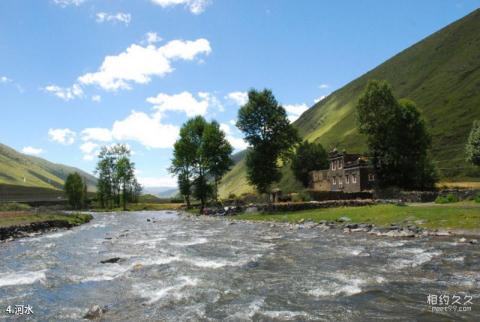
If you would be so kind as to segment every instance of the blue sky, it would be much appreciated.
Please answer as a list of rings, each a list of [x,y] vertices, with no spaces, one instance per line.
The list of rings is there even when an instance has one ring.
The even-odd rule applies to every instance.
[[[175,183],[166,170],[170,162],[172,144],[182,123],[197,113],[219,121],[236,149],[242,149],[245,145],[234,123],[239,106],[250,88],[270,88],[289,113],[292,120],[319,99],[373,68],[393,55],[479,7],[480,1],[466,0],[436,1],[394,1],[232,0],[1,0],[0,5],[0,105],[1,113],[0,142],[26,153],[38,155],[52,161],[75,166],[90,172],[95,169],[96,153],[101,145],[123,142],[131,146],[141,182],[148,186],[169,186]]]

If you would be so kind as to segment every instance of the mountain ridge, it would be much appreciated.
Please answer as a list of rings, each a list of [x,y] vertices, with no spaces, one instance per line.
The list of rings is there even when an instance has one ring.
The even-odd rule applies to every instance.
[[[367,151],[366,138],[359,134],[356,124],[355,106],[368,81],[373,79],[386,80],[390,83],[397,98],[407,98],[414,101],[425,119],[428,129],[432,136],[432,156],[442,180],[478,180],[480,170],[466,163],[464,155],[464,148],[473,120],[480,119],[480,31],[480,8],[466,16],[450,24],[393,56],[374,68],[335,91],[303,113],[293,124],[298,130],[300,135],[306,140],[320,143],[327,149],[339,148],[354,153],[363,153]],[[240,194],[254,190],[248,185],[245,175],[245,163],[241,159],[224,178],[220,187],[220,193],[223,198],[231,193]],[[284,177],[277,185],[286,192],[293,191],[298,187],[289,169],[283,168]]]

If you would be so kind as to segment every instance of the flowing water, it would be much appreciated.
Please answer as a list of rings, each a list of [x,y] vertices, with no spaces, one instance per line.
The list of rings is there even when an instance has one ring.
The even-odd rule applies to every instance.
[[[393,239],[359,234],[345,235],[336,230],[301,229],[290,231],[282,227],[272,227],[268,224],[238,222],[230,225],[228,221],[185,218],[170,212],[138,212],[121,214],[95,214],[92,222],[76,228],[0,244],[0,320],[13,317],[4,312],[8,305],[31,305],[34,313],[20,319],[47,321],[80,320],[92,305],[106,306],[105,320],[138,321],[310,321],[416,321],[480,321],[480,246],[456,243],[454,238]],[[471,312],[432,313],[426,298],[430,295],[443,295],[472,296]],[[120,256],[121,262],[101,264],[100,261]]]

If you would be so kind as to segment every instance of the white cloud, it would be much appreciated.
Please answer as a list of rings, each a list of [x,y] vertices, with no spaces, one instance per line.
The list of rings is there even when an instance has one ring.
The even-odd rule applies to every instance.
[[[185,6],[191,13],[196,14],[200,14],[203,12],[210,2],[210,0],[150,0],[154,3],[161,6],[163,8],[174,6],[181,5]]]
[[[75,140],[76,134],[75,132],[67,128],[63,128],[65,129],[49,129],[48,134],[51,140],[65,145],[69,145],[73,144]]]
[[[45,87],[44,90],[55,95],[56,96],[66,101],[68,101],[83,96],[83,92],[82,88],[77,84],[74,84],[73,86],[65,88],[60,87],[52,84]]]
[[[92,101],[95,102],[101,102],[101,96],[99,95],[93,95],[91,98]]]
[[[110,130],[105,128],[87,128],[83,130],[82,130],[81,134],[83,142],[84,141],[93,141],[108,142],[112,141],[112,134]]]
[[[146,37],[146,42],[149,44],[153,44],[159,42],[163,40],[156,32],[147,32]]]
[[[233,119],[229,121],[230,125],[235,126],[236,126],[236,123],[237,121]]]
[[[170,176],[154,177],[140,177],[142,176],[138,177],[138,180],[141,185],[145,187],[176,187],[177,183],[175,178]]]
[[[42,153],[43,153],[43,149],[39,148],[35,148],[31,146],[26,146],[28,147],[24,147],[21,151],[23,152],[21,153],[32,155],[38,155]]]
[[[119,12],[115,14],[111,14],[103,12],[98,12],[96,15],[96,21],[99,23],[108,22],[112,22],[114,23],[119,22],[123,23],[127,26],[131,21],[131,14],[127,13]]]
[[[61,6],[62,7],[66,7],[71,5],[76,6],[78,6],[82,4],[86,0],[53,0],[53,2],[57,5]]]
[[[314,103],[317,103],[321,101],[327,97],[327,95],[323,95],[323,96],[318,97],[320,98],[314,99]]]
[[[225,123],[221,123],[220,125],[220,129],[224,131],[226,135],[226,138],[230,143],[235,150],[242,150],[247,149],[248,145],[243,139],[235,137],[233,134],[231,129],[229,125]]]
[[[95,143],[91,142],[84,142],[80,147],[80,149],[84,155],[83,158],[84,160],[89,161],[93,160],[98,154],[99,152],[98,147],[99,149],[99,145]]]
[[[12,82],[13,81],[9,78],[5,76],[0,76],[0,83],[3,83],[4,84]]]
[[[114,139],[119,140],[131,140],[136,141],[148,148],[171,148],[173,145],[178,135],[179,129],[177,126],[161,123],[160,114],[156,113],[154,115],[150,116],[142,112],[132,111],[130,115],[123,120],[117,121],[114,122],[111,132]]]
[[[290,122],[294,122],[300,115],[308,109],[308,107],[307,105],[303,103],[304,104],[297,104],[285,105],[283,106],[285,109],[289,118]]]
[[[150,44],[145,47],[135,44],[133,44],[120,54],[115,56],[106,56],[98,71],[93,73],[88,73],[78,78],[80,83],[86,85],[97,85],[106,90],[131,89],[131,83],[145,84],[150,82],[152,76],[157,76],[161,77],[173,71],[172,62],[176,60],[193,60],[198,54],[208,54],[212,51],[208,40],[202,38],[194,41],[173,40],[160,47]]]
[[[197,99],[190,93],[185,91],[178,94],[170,95],[164,93],[160,93],[156,96],[147,98],[147,102],[153,104],[155,109],[161,114],[167,111],[177,111],[184,112],[189,118],[198,115],[205,115],[210,105],[218,103],[214,97],[211,94],[203,92],[198,93],[199,100]]]
[[[242,92],[238,91],[236,92],[232,92],[226,95],[225,98],[226,99],[230,100],[230,101],[239,106],[241,106],[245,105],[248,101],[248,93],[246,92]]]
[[[324,83],[325,84],[320,84],[318,87],[321,89],[325,89],[331,87],[329,85]]]

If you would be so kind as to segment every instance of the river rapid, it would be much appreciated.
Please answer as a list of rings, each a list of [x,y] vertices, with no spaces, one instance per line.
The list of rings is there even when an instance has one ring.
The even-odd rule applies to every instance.
[[[322,231],[315,229],[288,230],[283,227],[272,227],[266,223],[249,223],[199,219],[180,216],[172,212],[134,212],[136,213],[96,214],[91,222],[76,228],[0,244],[0,319],[16,319],[39,321],[79,321],[94,304],[107,308],[103,320],[136,321],[376,321],[480,321],[480,246],[457,243],[454,238],[425,237],[414,239],[397,239],[356,234],[346,235],[337,230]],[[426,298],[430,295],[438,296],[442,294],[461,297],[472,296],[471,311],[434,313]],[[5,312],[9,305],[31,305],[34,314],[15,317]],[[122,258],[118,263],[100,263],[114,257]]]

